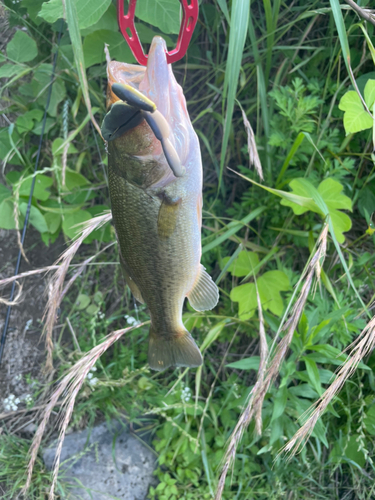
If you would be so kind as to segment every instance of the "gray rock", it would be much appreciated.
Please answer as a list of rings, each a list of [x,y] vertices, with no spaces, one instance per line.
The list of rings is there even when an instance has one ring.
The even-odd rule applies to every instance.
[[[62,449],[60,470],[64,470],[64,479],[74,485],[69,491],[68,498],[72,500],[107,500],[111,499],[132,500],[145,500],[150,484],[155,484],[153,473],[155,465],[155,454],[137,439],[128,433],[120,422],[112,421],[109,427],[107,423],[100,424],[92,429],[73,433],[66,436]],[[56,441],[43,452],[44,461],[48,469],[52,468],[56,450]],[[61,463],[69,459],[65,464]]]

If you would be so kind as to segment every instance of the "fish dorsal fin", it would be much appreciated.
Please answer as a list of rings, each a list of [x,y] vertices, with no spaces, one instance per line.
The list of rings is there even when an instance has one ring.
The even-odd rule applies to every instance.
[[[139,302],[143,304],[144,304],[144,300],[140,291],[134,280],[131,278],[126,268],[126,265],[124,260],[121,254],[120,255],[120,261],[121,267],[125,280],[131,291],[135,299]]]
[[[218,301],[219,297],[219,292],[218,288],[212,279],[210,275],[206,272],[204,267],[200,264],[200,269],[194,285],[192,289],[187,296],[190,304],[195,310],[200,311],[209,310],[213,309],[216,305]]]
[[[164,195],[159,211],[157,224],[158,234],[160,240],[167,240],[174,232],[176,227],[177,221],[177,217],[179,209],[181,202],[181,198],[171,199],[165,195]]]

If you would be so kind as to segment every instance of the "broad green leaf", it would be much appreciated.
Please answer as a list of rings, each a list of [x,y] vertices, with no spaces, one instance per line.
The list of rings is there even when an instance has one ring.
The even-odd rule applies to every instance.
[[[29,222],[41,233],[48,232],[48,227],[45,219],[39,209],[32,205],[31,205],[29,218]],[[26,215],[27,207],[27,202],[22,202],[24,203],[20,203],[19,207],[20,211],[24,216]]]
[[[81,210],[65,215],[62,226],[65,235],[72,239],[79,233],[82,231],[82,226],[80,225],[76,227],[77,224],[80,224],[90,219],[91,219],[91,214],[85,210]]]
[[[49,212],[47,212],[44,216],[47,224],[49,233],[54,234],[56,233],[60,226],[62,220],[61,215]]]
[[[343,243],[345,240],[343,233],[351,229],[351,221],[348,215],[339,211],[339,209],[343,209],[352,210],[352,204],[350,198],[342,194],[343,187],[338,181],[328,178],[321,182],[317,190],[321,196],[327,207],[332,223],[335,235],[339,243]],[[305,197],[308,196],[313,197],[316,190],[309,180],[304,178],[299,178],[291,181],[289,185],[296,195]],[[300,206],[288,200],[282,199],[281,204],[286,206],[290,206],[297,215],[305,213],[308,209]],[[324,218],[326,216],[313,200],[313,204],[309,209]]]
[[[372,112],[372,108],[375,101],[375,80],[369,79],[366,84],[364,91],[364,99],[368,107]]]
[[[274,314],[278,316],[282,314],[284,307],[282,298],[280,294],[281,291],[287,291],[290,287],[289,279],[283,271],[268,271],[257,280],[257,284],[261,303],[264,311],[269,310]],[[254,283],[247,283],[232,289],[230,295],[231,301],[239,303],[239,319],[246,320],[252,317],[258,306],[257,301],[256,288]]]
[[[267,272],[257,280],[257,285],[262,306],[264,310],[269,310],[274,314],[278,316],[282,314],[284,307],[280,292],[289,290],[290,284],[288,277],[284,272],[275,270]]]
[[[339,105],[339,109],[345,111],[344,116],[344,126],[346,135],[364,130],[371,128],[373,124],[373,120],[371,116],[365,110],[359,96],[356,91],[348,91],[341,99]]]
[[[19,90],[21,94],[34,100],[36,98],[39,105],[43,108],[45,107],[47,100],[47,88],[49,87],[51,80],[52,65],[50,64],[42,63],[34,73],[33,77],[30,83],[22,85]],[[55,80],[52,86],[51,98],[48,110],[48,114],[53,117],[57,117],[57,105],[65,98],[66,90],[63,80],[61,78]]]
[[[362,469],[366,462],[365,454],[363,449],[360,449],[358,439],[359,441],[359,435],[355,434],[350,436],[346,435],[342,436],[334,445],[332,450],[329,456],[329,460],[335,463],[339,463],[343,462],[345,463],[348,459],[356,464],[358,468]]]
[[[16,32],[11,41],[7,45],[7,57],[11,60],[18,62],[27,62],[33,60],[38,54],[36,42],[23,31],[16,31]]]
[[[237,259],[229,266],[227,270],[234,276],[238,277],[247,276],[259,263],[259,259],[256,253],[244,250],[240,252]],[[220,268],[223,269],[228,261],[229,261],[230,257],[227,257],[222,260]]]
[[[233,302],[239,302],[239,318],[242,320],[247,320],[253,316],[257,307],[257,301],[255,283],[246,283],[246,284],[235,287],[231,290],[230,297]]]
[[[125,42],[122,34],[116,31],[100,30],[92,33],[85,37],[83,45],[83,49],[85,64],[86,68],[96,64],[101,63],[105,61],[105,57],[104,48],[105,44],[108,44],[111,58],[115,59],[122,62],[135,63],[135,59],[129,47]]]
[[[65,174],[65,186],[66,190],[70,191],[75,189],[76,188],[84,186],[89,184],[89,182],[83,175],[73,171],[67,168]]]
[[[3,64],[0,68],[0,78],[9,78],[24,71],[24,66],[12,64],[10,63],[5,63],[7,64]]]
[[[0,62],[4,62],[6,59],[3,53],[1,51],[0,53]]]
[[[11,197],[12,195],[11,191],[5,186],[4,185],[0,183],[0,203],[4,200]]]
[[[78,20],[80,29],[88,28],[98,22],[99,20],[108,8],[112,0],[75,0]],[[51,0],[48,2],[43,3],[42,8],[38,15],[50,23],[53,23],[64,16],[63,3],[59,0]]]
[[[16,122],[16,126],[19,133],[22,133],[27,132],[33,129],[34,125],[34,120],[28,116],[27,117],[27,113],[23,114],[25,115],[21,115],[17,118]]]
[[[50,193],[47,189],[54,183],[52,178],[42,174],[38,174],[36,177],[34,188],[33,196],[37,199],[42,201],[46,201],[49,197]],[[32,182],[32,178],[27,178],[22,182],[18,193],[22,196],[29,196]]]
[[[253,357],[245,358],[243,359],[226,365],[226,367],[234,368],[244,370],[259,370],[260,358],[259,356],[251,356]]]
[[[15,229],[16,227],[15,221],[14,218],[14,205],[12,201],[7,199],[4,199],[0,205],[0,228],[5,229]],[[20,222],[19,226],[22,227],[22,225]]]
[[[90,297],[85,294],[79,294],[77,298],[75,303],[76,309],[81,310],[85,309],[90,303],[91,302]]]
[[[375,404],[373,404],[366,412],[366,416],[364,420],[365,427],[367,432],[373,436],[375,436]]]
[[[64,151],[64,148],[59,149],[64,142],[63,138],[58,137],[53,141],[52,146],[52,153],[55,157],[57,151],[57,155],[63,155]],[[72,143],[70,143],[67,152],[67,154],[71,154],[78,153],[78,151]]]
[[[144,0],[137,3],[135,14],[139,19],[159,28],[164,33],[178,34],[180,27],[180,3],[176,0]]]

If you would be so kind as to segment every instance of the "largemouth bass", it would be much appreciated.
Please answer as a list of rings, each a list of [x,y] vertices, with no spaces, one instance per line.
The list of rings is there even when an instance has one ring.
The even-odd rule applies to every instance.
[[[102,125],[103,136],[108,142],[108,177],[113,219],[118,239],[121,265],[125,279],[136,299],[148,306],[151,318],[148,357],[150,367],[158,371],[172,366],[195,367],[202,364],[202,356],[192,337],[182,323],[182,313],[185,296],[197,311],[212,309],[218,303],[218,289],[201,264],[202,182],[202,167],[199,143],[188,114],[182,89],[174,77],[171,66],[166,63],[166,45],[162,38],[154,37],[149,53],[147,68],[113,61],[108,64],[107,114]]]

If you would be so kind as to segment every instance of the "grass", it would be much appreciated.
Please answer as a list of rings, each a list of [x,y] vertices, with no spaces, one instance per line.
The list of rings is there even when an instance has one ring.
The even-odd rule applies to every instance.
[[[203,263],[221,287],[221,305],[211,313],[198,314],[188,309],[183,318],[204,352],[204,365],[197,370],[171,370],[159,375],[145,369],[147,326],[124,333],[125,315],[143,322],[149,319],[145,308],[135,306],[128,289],[124,292],[115,249],[97,240],[71,260],[79,245],[74,247],[61,267],[48,324],[50,353],[54,352],[55,377],[74,375],[91,358],[84,371],[80,373],[62,425],[80,429],[101,420],[125,416],[130,424],[141,424],[151,432],[158,457],[158,487],[150,489],[149,498],[161,500],[212,498],[235,499],[290,498],[369,499],[373,498],[374,413],[373,324],[366,325],[363,313],[374,301],[373,238],[364,214],[370,210],[374,174],[370,132],[345,137],[338,103],[350,80],[373,71],[373,61],[361,30],[353,31],[350,24],[358,20],[352,12],[342,11],[338,2],[252,2],[249,19],[241,11],[246,4],[234,0],[231,4],[203,2],[194,44],[186,62],[174,66],[188,101],[188,107],[201,141],[204,169]],[[66,160],[71,169],[81,153],[81,170],[100,195],[88,204],[108,204],[102,169],[90,170],[99,160],[97,149],[85,123],[89,99],[101,109],[95,109],[97,121],[104,111],[101,94],[104,66],[88,67],[86,80],[79,30],[73,14],[74,2],[65,1],[78,71],[71,60],[59,75],[67,87],[68,123],[78,152]],[[321,216],[310,210],[300,214],[281,204],[275,196],[243,178],[258,179],[248,165],[248,129],[244,115],[255,132],[255,141],[265,177],[263,187],[290,192],[289,181],[303,177],[317,187],[327,176],[341,183],[347,196],[353,199],[352,227],[343,244],[338,243],[330,220],[330,235]],[[31,442],[20,432],[11,434],[13,416],[6,418],[0,445],[3,475],[9,499],[25,485],[26,452]],[[291,287],[279,296],[283,300],[280,314],[268,309],[272,295],[261,295],[262,278],[269,271],[283,272]],[[265,339],[273,357],[257,380],[256,370],[226,365],[260,355],[259,331]],[[241,316],[232,290],[257,283],[257,306],[251,314]],[[43,499],[52,482],[37,457],[34,440],[35,465],[29,495]],[[312,434],[298,456],[289,459],[279,451],[286,445],[288,449]],[[49,24],[35,25],[31,20],[27,26],[38,41],[48,37]],[[20,115],[27,104],[12,95],[8,110]],[[56,385],[50,390],[48,413],[60,408]],[[53,334],[52,325],[63,293],[61,329]],[[318,401],[315,427],[303,417],[308,408]],[[27,160],[33,153],[22,136],[16,146]],[[46,147],[44,167],[61,165]],[[96,361],[96,385],[91,385],[85,376]],[[258,263],[255,267],[240,260],[245,250],[250,263],[257,253]],[[314,192],[310,197],[327,213],[325,202]],[[357,339],[348,359],[338,354]],[[336,368],[346,359],[348,363],[331,385]],[[104,339],[108,333],[120,330],[118,341]],[[63,278],[66,272],[72,288],[64,292]],[[289,310],[292,316],[286,331],[281,328]],[[55,474],[58,496],[64,487]],[[35,404],[46,405],[47,399],[44,393]],[[16,466],[8,458],[18,450]],[[239,30],[229,30],[228,16]],[[50,434],[52,426],[45,420],[43,425]],[[84,296],[88,301],[84,308],[78,298]],[[57,116],[56,137],[62,124]],[[76,93],[79,80],[83,99]],[[242,275],[238,270],[239,261],[244,266]],[[371,36],[371,26],[362,27]],[[346,70],[349,61],[354,75]],[[323,271],[321,281],[313,281]]]

